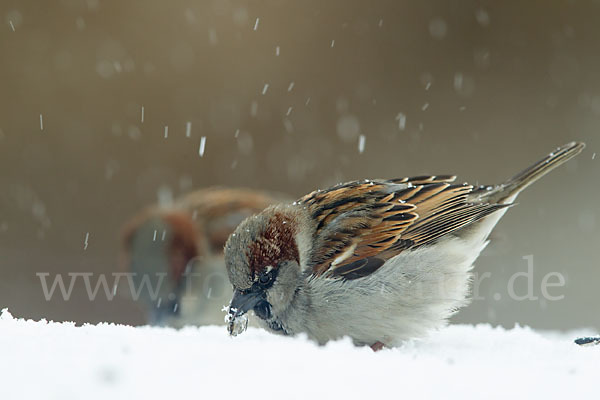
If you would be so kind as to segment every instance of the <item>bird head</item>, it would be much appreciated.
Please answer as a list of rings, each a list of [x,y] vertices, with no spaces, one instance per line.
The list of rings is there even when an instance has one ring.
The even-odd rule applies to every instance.
[[[225,262],[229,278],[233,286],[234,292],[228,311],[229,328],[230,334],[234,334],[233,330],[238,318],[252,310],[273,331],[285,331],[276,318],[283,313],[291,303],[303,280],[300,264],[300,254],[297,242],[299,224],[294,215],[283,207],[270,207],[261,213],[242,222],[230,236],[225,246]]]
[[[132,273],[131,281],[134,285],[130,287],[133,300],[138,300],[143,304],[150,324],[155,325],[163,325],[167,323],[169,318],[177,316],[185,279],[184,274],[191,261],[198,256],[197,239],[198,234],[190,216],[186,213],[174,211],[148,210],[132,220],[125,229],[124,238],[124,262],[128,271]]]

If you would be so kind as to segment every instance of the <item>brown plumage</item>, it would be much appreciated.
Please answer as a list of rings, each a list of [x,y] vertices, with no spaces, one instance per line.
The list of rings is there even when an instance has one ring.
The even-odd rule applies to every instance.
[[[296,232],[291,220],[282,214],[276,212],[270,219],[268,227],[260,238],[259,238],[248,248],[248,256],[252,270],[253,277],[262,272],[268,267],[277,267],[277,261],[282,260],[294,260],[299,263],[299,257],[298,248],[294,245]]]
[[[501,208],[509,206],[504,204],[470,203],[467,198],[474,188],[470,184],[451,185],[455,176],[422,176],[385,181],[380,180],[346,183],[324,191],[316,191],[302,198],[299,203],[307,205],[312,216],[318,223],[315,235],[319,244],[311,256],[311,265],[316,276],[327,272],[332,276],[342,276],[348,279],[357,278],[373,271],[403,250],[431,243],[440,237],[480,219]],[[339,229],[339,223],[343,223],[343,229]]]

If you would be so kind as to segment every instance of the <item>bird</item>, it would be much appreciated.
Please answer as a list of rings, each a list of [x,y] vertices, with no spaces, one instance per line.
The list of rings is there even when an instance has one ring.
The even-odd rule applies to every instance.
[[[229,279],[234,290],[227,312],[229,335],[237,336],[246,330],[249,312],[253,312],[261,326],[270,332],[290,336],[302,334],[319,344],[349,336],[356,346],[370,346],[375,350],[399,346],[407,340],[422,337],[446,325],[449,317],[468,303],[469,285],[473,264],[488,243],[490,233],[520,192],[547,173],[580,153],[586,144],[571,141],[501,184],[485,186],[455,183],[455,175],[417,176],[386,180],[377,179],[349,182],[313,192],[292,203],[274,205],[242,222],[229,237],[225,245],[225,262]]]
[[[131,297],[142,306],[148,325],[179,327],[190,325],[224,324],[222,309],[231,296],[223,258],[223,247],[229,235],[240,222],[270,205],[287,199],[286,195],[242,188],[213,187],[194,191],[165,206],[153,205],[144,209],[128,221],[122,229],[120,263],[123,269],[131,274]]]

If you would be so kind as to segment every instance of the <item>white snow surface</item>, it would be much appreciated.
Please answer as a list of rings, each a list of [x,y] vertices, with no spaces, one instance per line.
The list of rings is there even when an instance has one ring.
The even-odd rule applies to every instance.
[[[216,398],[243,399],[359,399],[381,398],[390,399],[510,399],[514,398],[545,399],[599,399],[600,346],[580,347],[573,343],[573,334],[543,333],[524,327],[507,330],[486,325],[454,325],[433,334],[427,339],[409,342],[399,348],[374,352],[369,348],[356,348],[347,338],[321,347],[301,337],[282,337],[254,328],[235,338],[228,337],[224,326],[189,327],[178,330],[168,328],[134,327],[110,324],[76,326],[72,323],[58,323],[16,319],[5,310],[0,317],[0,400],[21,399],[191,399]]]

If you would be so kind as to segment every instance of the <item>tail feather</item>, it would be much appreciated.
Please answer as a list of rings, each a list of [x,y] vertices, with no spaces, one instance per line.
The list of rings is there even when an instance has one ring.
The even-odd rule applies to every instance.
[[[555,168],[561,165],[577,155],[585,148],[585,143],[581,142],[571,142],[560,147],[542,159],[517,174],[505,182],[501,184],[479,197],[487,202],[504,204],[512,202],[516,195],[543,176]]]
[[[474,224],[462,230],[461,236],[465,238],[469,237],[474,240],[485,242],[493,228],[505,212],[511,206],[518,193],[550,171],[569,160],[581,152],[585,146],[585,143],[575,142],[571,142],[559,148],[542,159],[517,174],[502,184],[495,186],[483,186],[473,191],[471,195],[471,200],[477,202],[483,202],[491,204],[504,205],[499,210]]]

